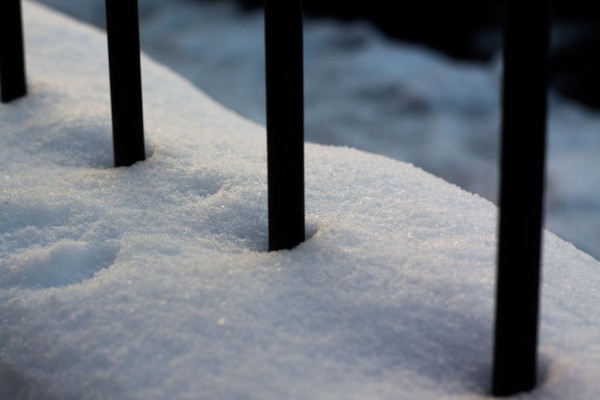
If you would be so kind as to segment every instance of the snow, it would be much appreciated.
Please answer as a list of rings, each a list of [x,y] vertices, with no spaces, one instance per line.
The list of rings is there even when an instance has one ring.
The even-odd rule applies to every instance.
[[[0,399],[482,399],[488,394],[492,339],[496,206],[407,163],[353,149],[306,144],[307,214],[309,240],[294,250],[268,253],[267,249],[265,128],[221,106],[179,76],[144,56],[143,72],[148,160],[128,168],[112,169],[110,113],[105,37],[98,31],[29,2],[24,2],[30,96],[0,108]],[[540,357],[540,387],[522,399],[595,399],[600,391],[599,262],[548,232],[544,236],[544,270]]]
[[[385,39],[367,24],[307,19],[305,26],[306,137],[309,142],[354,147],[411,163],[448,181],[497,203],[500,62],[496,61],[489,64],[458,62],[417,46]],[[263,20],[260,12],[243,14],[229,1],[139,0],[140,8],[142,48],[155,59],[180,73],[217,101],[263,125],[265,112],[264,85]],[[600,190],[600,175],[590,171],[600,171],[600,117],[598,113],[583,109],[553,94],[550,103],[546,224],[549,229],[600,260]],[[40,0],[100,26],[104,24],[103,1]]]

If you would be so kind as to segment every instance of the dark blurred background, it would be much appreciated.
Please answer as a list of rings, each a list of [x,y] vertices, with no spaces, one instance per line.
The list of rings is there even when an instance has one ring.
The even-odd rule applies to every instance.
[[[371,22],[383,33],[391,38],[419,43],[435,49],[453,58],[464,60],[489,60],[498,55],[501,47],[501,19],[504,1],[496,0],[419,1],[359,0],[303,0],[304,9],[307,17],[330,17],[342,20],[363,20]],[[598,75],[600,68],[600,2],[594,1],[553,1],[554,24],[550,67],[551,85],[557,91],[589,107],[600,109],[600,79]],[[236,0],[244,10],[253,10],[262,6],[264,0]],[[200,1],[219,1],[215,0],[195,0]]]

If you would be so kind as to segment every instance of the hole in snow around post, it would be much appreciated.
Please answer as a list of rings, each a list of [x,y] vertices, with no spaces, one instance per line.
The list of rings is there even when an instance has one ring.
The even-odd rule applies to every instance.
[[[270,251],[271,253],[275,253],[283,251],[293,251],[297,249],[305,244],[309,241],[312,240],[315,235],[318,231],[318,225],[315,223],[307,221],[305,227],[305,240],[297,245],[290,249],[285,249]],[[261,251],[268,251],[268,243],[266,243],[264,249],[261,249]]]

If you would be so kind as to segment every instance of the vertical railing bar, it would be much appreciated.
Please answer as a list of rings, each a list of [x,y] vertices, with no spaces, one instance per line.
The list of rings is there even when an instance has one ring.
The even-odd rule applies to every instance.
[[[140,54],[139,25],[137,0],[106,0],[106,10],[109,63],[114,153],[116,167],[131,165],[138,161],[145,160],[143,111]]]
[[[0,73],[1,101],[6,103],[26,95],[26,84],[25,59],[23,36],[21,4],[21,0],[0,0]]]
[[[304,163],[303,48],[302,7],[300,0],[265,0],[265,37],[266,71],[268,188],[269,244],[270,251],[292,248],[305,240]]]
[[[542,234],[547,105],[547,83],[550,12],[548,2],[528,2],[508,1],[505,12],[503,100],[501,158],[500,200],[494,357],[492,391],[494,396],[506,396],[533,389],[536,383]]]

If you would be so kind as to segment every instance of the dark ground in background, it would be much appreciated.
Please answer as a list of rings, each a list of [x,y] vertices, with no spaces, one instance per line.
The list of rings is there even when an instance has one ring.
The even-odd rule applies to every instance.
[[[501,46],[501,17],[503,1],[498,0],[412,1],[372,0],[303,0],[304,10],[308,16],[332,17],[343,20],[368,20],[388,36],[426,45],[457,59],[468,60],[488,60],[498,54]],[[590,107],[600,108],[600,4],[598,0],[582,1],[552,1],[554,16],[553,45],[550,67],[551,86],[560,92]],[[262,5],[263,0],[235,0],[245,9],[254,9]],[[195,0],[200,1],[219,1],[215,0]]]

